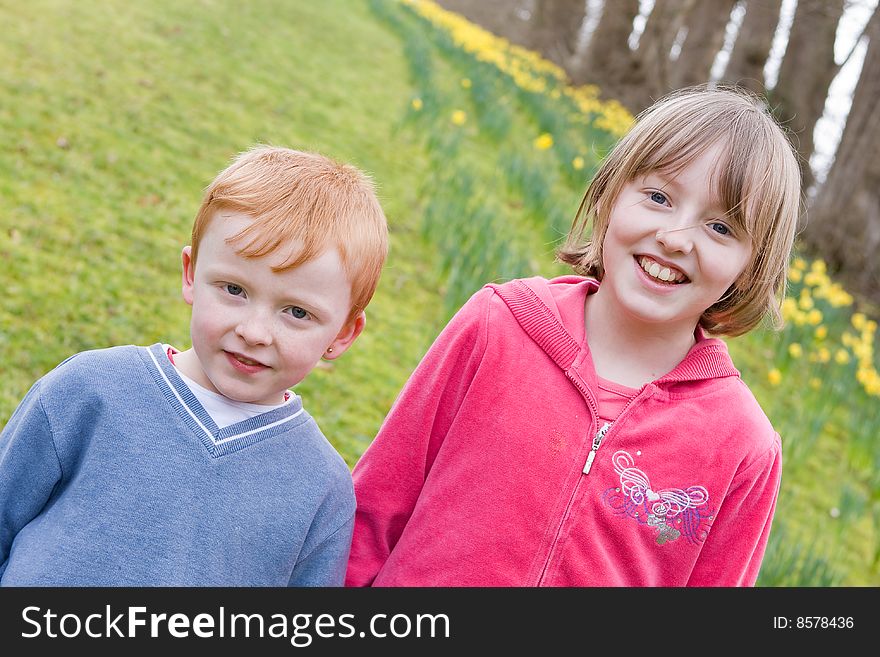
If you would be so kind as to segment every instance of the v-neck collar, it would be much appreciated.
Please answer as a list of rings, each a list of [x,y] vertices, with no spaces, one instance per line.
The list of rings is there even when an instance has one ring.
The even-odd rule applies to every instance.
[[[142,357],[168,402],[214,458],[234,452],[271,437],[284,433],[297,424],[307,421],[310,416],[305,412],[300,397],[296,396],[287,404],[220,429],[190,389],[181,378],[165,353],[162,344],[158,343],[141,349]]]

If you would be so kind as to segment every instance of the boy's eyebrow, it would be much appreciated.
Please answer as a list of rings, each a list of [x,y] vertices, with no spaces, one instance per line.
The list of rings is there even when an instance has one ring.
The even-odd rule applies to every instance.
[[[313,297],[309,291],[299,291],[294,294],[289,293],[285,293],[279,296],[279,305],[288,306],[303,306],[308,310],[312,311],[320,316],[326,316],[332,314],[326,305],[322,302],[320,293],[315,292]]]
[[[295,296],[288,293],[283,294],[280,298],[280,303],[286,306],[306,306],[306,309],[313,311],[320,316],[327,316],[331,314],[330,310],[322,303],[319,292],[313,298],[308,290],[302,292],[297,292]],[[212,263],[212,266],[206,268],[208,276],[212,279],[224,279],[228,278],[240,283],[247,289],[249,288],[249,282],[246,276],[242,275],[241,272],[232,272],[222,266]]]
[[[282,298],[282,304],[288,306],[307,306],[307,309],[313,310],[319,315],[324,316],[329,314],[328,310],[319,300],[311,299],[308,296],[296,298],[286,295]]]

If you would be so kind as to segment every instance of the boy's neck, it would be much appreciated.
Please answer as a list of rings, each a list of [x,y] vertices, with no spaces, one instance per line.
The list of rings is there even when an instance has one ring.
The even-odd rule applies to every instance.
[[[173,363],[176,369],[192,380],[204,388],[211,391],[215,391],[214,387],[205,375],[199,364],[198,359],[194,350],[192,348],[178,352],[174,357]]]
[[[670,372],[684,359],[695,343],[694,333],[697,326],[670,326],[653,323],[642,323],[635,321],[615,304],[606,303],[601,286],[597,292],[587,296],[585,307],[585,321],[589,347],[596,372],[600,377],[622,385],[637,388]]]

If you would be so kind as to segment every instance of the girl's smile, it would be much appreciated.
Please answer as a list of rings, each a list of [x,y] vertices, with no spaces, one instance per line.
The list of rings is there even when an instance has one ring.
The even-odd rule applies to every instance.
[[[593,302],[608,304],[609,315],[635,322],[633,327],[669,332],[692,335],[702,314],[727,292],[743,272],[752,254],[751,240],[741,228],[733,225],[715,194],[713,176],[715,163],[722,161],[722,145],[715,144],[677,173],[650,172],[629,182],[624,186],[612,208],[603,246],[604,278]]]

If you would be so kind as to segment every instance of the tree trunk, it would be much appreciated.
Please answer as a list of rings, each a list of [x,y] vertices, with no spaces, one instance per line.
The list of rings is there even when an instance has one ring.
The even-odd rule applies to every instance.
[[[529,47],[539,52],[546,58],[563,68],[568,69],[570,61],[575,52],[579,32],[584,20],[586,9],[586,0],[535,0],[535,7],[530,19]]]
[[[824,257],[832,272],[837,272],[849,288],[876,303],[880,303],[880,260],[876,257],[880,247],[880,157],[880,113],[876,109],[880,103],[880,13],[876,8],[865,31],[870,41],[840,144],[832,166],[809,211],[809,219],[802,236],[811,251]]]
[[[746,12],[722,79],[725,83],[741,85],[761,95],[766,94],[763,71],[767,61],[779,19],[782,0],[746,0]]]
[[[822,116],[830,85],[839,68],[834,61],[834,45],[837,27],[844,10],[844,0],[798,0],[787,46],[780,68],[778,82],[772,92],[772,98],[777,118],[795,134],[795,144],[800,155],[804,189],[810,188],[814,180],[808,161],[814,150],[813,132],[817,121]]]
[[[438,4],[447,10],[460,14],[469,20],[498,36],[504,37],[515,44],[528,47],[530,30],[529,19],[534,7],[534,0],[437,0]]]
[[[639,11],[639,0],[605,0],[599,21],[584,54],[573,68],[572,79],[575,84],[589,83],[598,86],[605,97],[618,99],[623,93],[622,86],[629,75],[633,62],[634,53],[629,49],[628,38],[633,28],[633,22]]]
[[[677,34],[683,23],[683,18],[696,0],[656,0],[639,41],[630,72],[623,82],[625,92],[621,94],[620,101],[635,113],[639,112],[672,88],[671,83],[671,64],[669,54]]]
[[[704,1],[694,2],[684,19],[687,32],[679,55],[672,68],[672,88],[679,88],[708,82],[713,63],[724,42],[725,32],[735,0],[714,0],[710,2]]]

